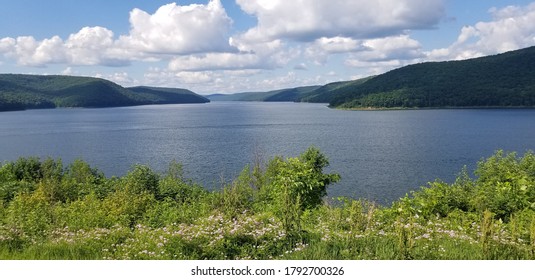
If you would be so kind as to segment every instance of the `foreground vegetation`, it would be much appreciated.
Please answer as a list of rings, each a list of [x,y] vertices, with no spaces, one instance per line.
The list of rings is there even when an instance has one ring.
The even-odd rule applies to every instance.
[[[341,198],[325,200],[326,188],[341,178],[336,174],[324,174],[323,169],[329,164],[327,159],[318,149],[310,148],[297,158],[274,158],[266,163],[259,162],[245,168],[235,180],[218,191],[208,191],[185,178],[180,165],[172,162],[164,174],[156,173],[146,166],[136,165],[125,176],[108,178],[80,159],[64,167],[61,160],[26,158],[4,163],[0,168],[0,259],[535,259],[535,156],[531,151],[520,157],[513,153],[499,152],[479,163],[473,179],[463,170],[453,184],[437,181],[396,201],[390,206],[381,206],[368,201]]]

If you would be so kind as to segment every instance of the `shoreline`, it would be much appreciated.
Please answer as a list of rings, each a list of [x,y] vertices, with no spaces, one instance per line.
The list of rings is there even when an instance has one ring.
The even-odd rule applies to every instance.
[[[416,110],[452,110],[475,109],[480,110],[491,109],[535,109],[535,106],[455,106],[433,107],[352,107],[348,108],[340,107],[335,107],[327,106],[332,109],[351,111],[393,111]]]

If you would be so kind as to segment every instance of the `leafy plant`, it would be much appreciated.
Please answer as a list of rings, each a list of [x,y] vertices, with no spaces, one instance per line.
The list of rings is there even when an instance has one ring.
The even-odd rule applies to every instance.
[[[334,203],[325,203],[326,187],[339,179],[339,175],[323,173],[329,160],[313,146],[296,158],[273,158],[265,166],[246,167],[233,183],[220,190],[208,191],[186,179],[179,164],[173,162],[166,173],[160,175],[146,166],[136,165],[126,176],[108,178],[82,161],[76,161],[64,168],[60,160],[23,159],[3,164],[0,169],[0,259],[535,259],[535,219],[534,194],[535,156],[529,151],[521,157],[500,151],[480,163],[472,179],[464,168],[453,185],[438,180],[396,201],[389,208],[367,201],[341,197]]]

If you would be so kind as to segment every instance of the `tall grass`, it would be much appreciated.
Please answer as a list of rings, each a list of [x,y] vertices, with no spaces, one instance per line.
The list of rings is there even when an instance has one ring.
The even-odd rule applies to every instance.
[[[173,162],[166,173],[157,174],[145,166],[136,166],[123,178],[107,178],[80,160],[64,168],[60,160],[25,158],[3,164],[0,169],[0,259],[319,259],[446,259],[535,259],[535,156],[529,152],[522,157],[500,151],[479,163],[474,179],[463,170],[453,185],[437,181],[386,206],[381,206],[369,201],[346,198],[325,199],[324,189],[338,178],[336,174],[323,174],[322,168],[328,164],[326,158],[315,150],[293,159],[277,158],[262,166],[246,167],[236,180],[219,191],[208,191],[185,178],[180,165]]]

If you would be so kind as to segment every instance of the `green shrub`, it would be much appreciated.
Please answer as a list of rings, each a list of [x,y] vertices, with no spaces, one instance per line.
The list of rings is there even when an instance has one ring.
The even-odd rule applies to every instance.
[[[268,179],[264,181],[268,184],[259,189],[259,197],[263,206],[270,208],[283,223],[288,232],[300,231],[301,228],[300,221],[303,211],[314,208],[322,204],[324,196],[326,196],[326,189],[329,184],[339,181],[340,176],[337,174],[323,174],[323,168],[328,166],[328,160],[317,148],[311,147],[297,158],[289,158],[284,160],[280,157],[276,157],[269,162],[266,172]]]
[[[252,186],[252,175],[249,166],[246,166],[242,171],[236,180],[235,180],[229,185],[225,186],[221,193],[221,199],[222,209],[226,216],[231,219],[236,218],[240,214],[245,211],[250,210],[252,207],[254,196],[254,192]]]
[[[96,194],[92,193],[91,194],[72,202],[59,205],[54,208],[54,214],[56,218],[56,225],[59,227],[67,227],[72,230],[77,230],[81,229],[88,230],[94,228],[109,228],[119,222],[118,217],[114,216],[107,212],[105,207],[103,206],[103,202],[98,198]]]
[[[93,192],[98,198],[103,198],[112,191],[106,183],[106,178],[102,172],[89,166],[89,164],[79,159],[77,159],[70,164],[65,170],[62,182],[63,188],[65,192],[65,200],[74,201],[83,197]]]
[[[4,203],[8,203],[13,200],[13,199],[17,194],[24,193],[28,194],[34,191],[36,187],[35,183],[31,183],[24,181],[10,181],[8,182],[0,183],[0,198]]]
[[[41,237],[46,236],[47,232],[53,225],[53,209],[49,199],[45,194],[42,189],[37,189],[36,191],[30,194],[24,193],[18,194],[9,205],[7,209],[6,222],[7,226],[31,237]]]
[[[176,162],[172,162],[163,178],[159,179],[158,185],[158,189],[156,193],[156,199],[163,200],[170,198],[180,203],[197,201],[207,194],[207,191],[201,186],[194,183],[189,180],[185,179],[183,172],[182,165]]]
[[[158,191],[159,175],[153,171],[150,167],[143,165],[135,165],[131,171],[126,175],[122,178],[121,187],[124,190],[133,194],[140,194],[146,192],[157,195]]]
[[[476,181],[476,191],[472,202],[477,210],[481,212],[488,210],[495,214],[497,219],[507,220],[511,215],[528,207],[535,210],[535,155],[531,152],[527,152],[522,158],[518,158],[515,152],[506,154],[502,151],[498,151],[492,156],[486,160],[479,162],[477,170],[475,172],[478,177]]]
[[[119,190],[111,194],[103,200],[102,207],[109,216],[113,217],[117,224],[128,227],[132,227],[140,222],[145,213],[156,201],[153,195],[149,192],[133,193],[128,190]]]
[[[514,153],[505,154],[501,151],[497,151],[494,155],[485,160],[480,161],[475,171],[476,179],[471,179],[468,175],[466,168],[460,173],[455,182],[451,185],[438,180],[419,190],[411,193],[412,197],[408,196],[394,203],[393,208],[398,208],[410,216],[416,214],[428,217],[437,215],[444,217],[457,210],[465,212],[475,212],[481,214],[488,210],[493,213],[496,220],[508,221],[510,217],[516,213],[525,209],[535,209],[535,155],[528,151],[521,159]]]
[[[14,163],[13,170],[17,180],[21,181],[34,182],[39,181],[42,177],[41,167],[41,163],[38,157],[30,157],[26,158],[20,158]]]

